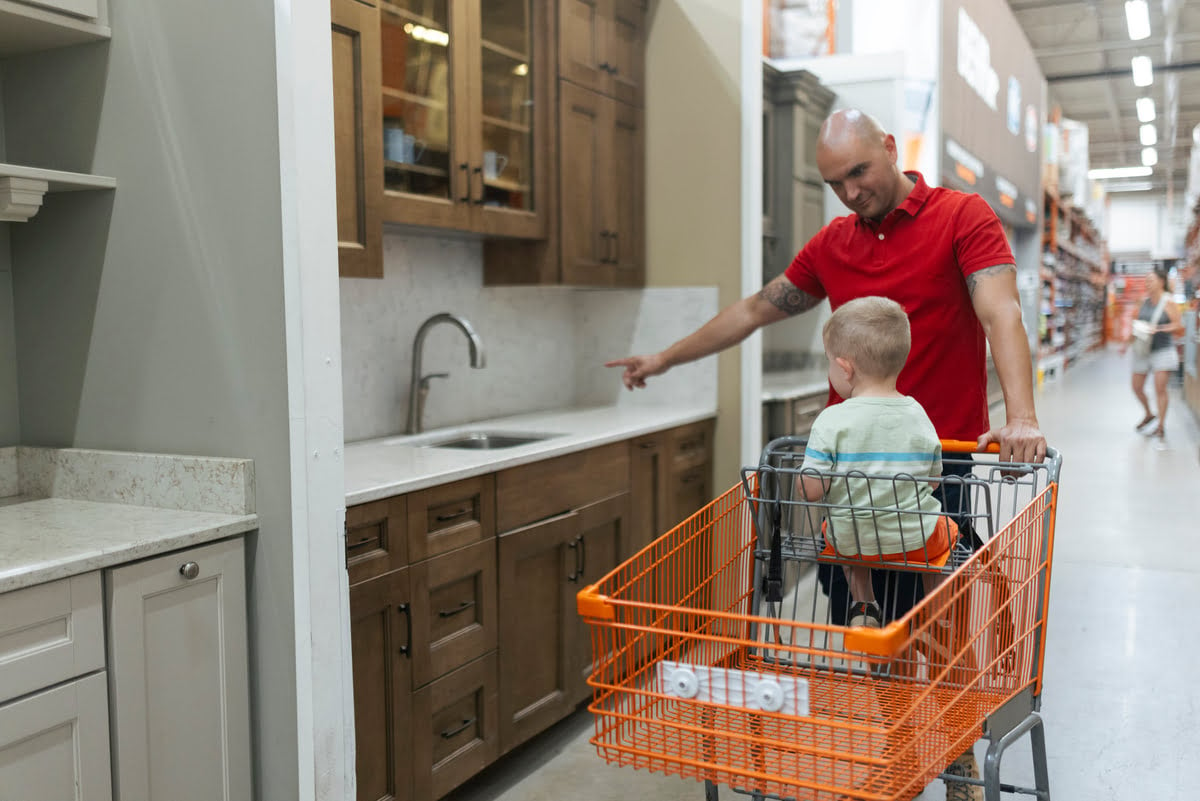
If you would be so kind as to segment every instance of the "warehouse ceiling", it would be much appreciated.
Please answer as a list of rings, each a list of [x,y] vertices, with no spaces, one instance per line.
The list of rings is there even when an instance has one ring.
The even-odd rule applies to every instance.
[[[1123,187],[1170,193],[1181,202],[1186,189],[1188,162],[1194,128],[1200,123],[1200,2],[1180,0],[1147,0],[1149,36],[1136,41],[1131,39],[1124,0],[1008,0],[1032,47],[1047,81],[1050,107],[1059,106],[1063,117],[1083,123],[1088,127],[1090,168],[1143,166],[1142,122],[1138,119],[1137,100],[1153,98],[1157,161],[1150,176],[1107,181],[1110,191]],[[1151,58],[1153,82],[1144,88],[1134,84],[1130,60],[1139,55]]]

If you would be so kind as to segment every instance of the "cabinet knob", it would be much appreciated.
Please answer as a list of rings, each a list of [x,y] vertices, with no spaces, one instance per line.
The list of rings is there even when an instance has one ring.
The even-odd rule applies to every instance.
[[[199,566],[196,562],[190,561],[183,564],[179,569],[180,575],[189,580],[194,579],[199,575]]]

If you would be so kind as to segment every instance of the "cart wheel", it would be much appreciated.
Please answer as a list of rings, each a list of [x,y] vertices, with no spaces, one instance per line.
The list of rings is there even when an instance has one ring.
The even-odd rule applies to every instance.
[[[705,801],[719,801],[719,789],[717,785],[711,781],[705,779]]]

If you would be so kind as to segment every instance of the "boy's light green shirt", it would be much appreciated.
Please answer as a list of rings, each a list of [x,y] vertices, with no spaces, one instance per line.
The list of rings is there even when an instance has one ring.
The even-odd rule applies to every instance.
[[[852,398],[824,409],[814,422],[805,453],[803,470],[849,474],[830,477],[825,503],[852,508],[829,509],[827,536],[839,554],[847,556],[903,553],[921,548],[935,527],[941,507],[928,480],[942,475],[941,445],[935,429],[920,404],[910,397],[886,398]]]

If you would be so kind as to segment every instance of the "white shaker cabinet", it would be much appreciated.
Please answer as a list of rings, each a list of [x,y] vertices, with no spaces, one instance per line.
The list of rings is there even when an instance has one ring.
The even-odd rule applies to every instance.
[[[244,555],[243,539],[238,537],[106,570],[114,796],[122,801],[247,801],[252,798]]]
[[[105,675],[103,671],[0,705],[0,798],[24,801],[109,801],[113,798],[109,762],[107,698]]]

